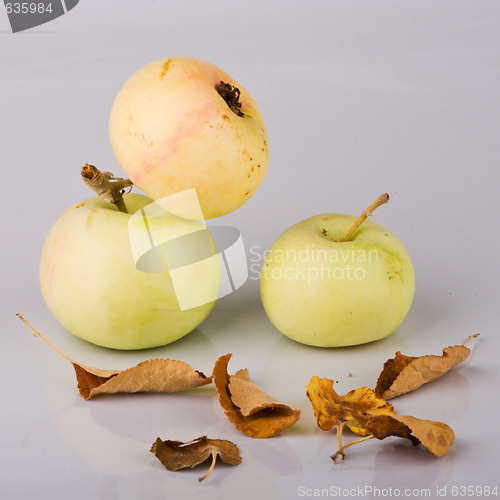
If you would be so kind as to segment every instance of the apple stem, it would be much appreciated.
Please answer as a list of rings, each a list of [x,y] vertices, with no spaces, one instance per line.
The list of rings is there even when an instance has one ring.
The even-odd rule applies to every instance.
[[[223,81],[221,81],[215,86],[216,90],[226,103],[231,110],[238,116],[243,117],[244,115],[241,109],[241,104],[240,100],[241,92],[239,88]]]
[[[350,240],[354,233],[359,227],[373,212],[377,208],[383,204],[389,201],[389,196],[386,192],[377,198],[371,205],[364,210],[360,216],[355,222],[343,239],[342,242],[347,242]]]
[[[114,177],[112,173],[108,172],[102,172],[94,166],[86,163],[81,172],[82,177],[86,185],[96,193],[96,194],[107,202],[114,204],[121,212],[128,213],[123,199],[123,191],[126,187],[132,189],[133,183],[128,179],[118,178]]]

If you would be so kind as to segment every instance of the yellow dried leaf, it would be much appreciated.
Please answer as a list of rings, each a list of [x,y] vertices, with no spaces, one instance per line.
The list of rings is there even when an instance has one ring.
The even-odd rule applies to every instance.
[[[386,361],[382,371],[377,381],[375,391],[377,395],[387,400],[412,391],[429,382],[443,375],[450,369],[465,360],[470,355],[470,349],[465,346],[468,341],[480,334],[473,334],[462,344],[444,348],[442,356],[430,355],[415,357],[406,356],[397,351],[395,358]]]
[[[378,439],[384,439],[390,436],[404,437],[412,440],[414,444],[420,443],[438,457],[442,456],[448,452],[455,439],[453,430],[447,425],[441,422],[420,419],[412,416],[404,416],[389,415],[381,417],[379,416],[370,417],[364,424],[372,436]]]
[[[182,361],[166,359],[157,359],[144,361],[133,367],[123,370],[107,370],[89,367],[77,362],[58,349],[30,324],[22,315],[18,314],[19,318],[29,327],[34,335],[43,340],[64,358],[71,362],[74,368],[80,393],[83,398],[87,400],[99,394],[149,392],[159,392],[164,393],[175,392],[211,384],[212,379],[201,372],[195,370],[188,364]]]
[[[219,401],[229,420],[241,431],[254,438],[267,438],[278,434],[295,423],[300,417],[300,410],[278,402],[263,391],[251,381],[247,370],[241,370],[231,377],[227,372],[227,366],[232,354],[227,354],[216,361],[213,372],[213,380],[219,396]]]
[[[333,388],[333,380],[327,379],[322,379],[313,375],[305,390],[313,408],[318,425],[321,429],[327,431],[346,423],[350,430],[359,435],[365,435],[370,433],[362,425],[367,416],[384,414],[393,416],[394,412],[392,405],[376,395],[374,391],[366,387],[354,389],[344,396],[339,396]]]

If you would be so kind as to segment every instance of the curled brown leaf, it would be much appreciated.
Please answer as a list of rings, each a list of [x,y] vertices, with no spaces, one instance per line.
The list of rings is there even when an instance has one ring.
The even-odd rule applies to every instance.
[[[173,471],[188,467],[194,467],[202,463],[211,458],[212,460],[209,470],[204,476],[199,478],[200,482],[208,477],[214,468],[218,456],[223,462],[234,465],[241,463],[241,457],[237,446],[228,440],[210,439],[206,436],[202,436],[191,441],[185,443],[178,441],[156,439],[150,450],[168,470]]]
[[[220,357],[216,362],[213,371],[213,380],[219,396],[219,401],[228,419],[241,431],[254,438],[267,438],[278,434],[295,423],[300,417],[300,411],[277,401],[263,391],[251,381],[247,370],[241,370],[232,376],[228,375],[227,368],[231,353]]]
[[[387,360],[377,381],[375,391],[377,395],[387,400],[412,391],[429,382],[443,375],[453,367],[467,359],[470,354],[470,349],[466,347],[466,343],[473,338],[477,337],[480,334],[473,334],[466,339],[461,345],[457,345],[444,348],[442,356],[432,355],[428,355],[417,357],[412,357],[404,355],[398,351],[393,359]]]

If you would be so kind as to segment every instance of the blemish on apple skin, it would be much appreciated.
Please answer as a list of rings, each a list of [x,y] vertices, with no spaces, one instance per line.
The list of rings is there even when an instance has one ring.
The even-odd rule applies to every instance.
[[[162,80],[166,74],[169,68],[170,62],[171,64],[171,60],[170,58],[165,61],[166,62],[162,65],[162,69],[160,75],[160,79]]]
[[[82,202],[78,204],[75,206],[75,209],[81,208],[81,207],[85,206],[85,202]]]
[[[247,191],[244,195],[244,196],[248,196],[248,195],[250,192],[251,191]]]

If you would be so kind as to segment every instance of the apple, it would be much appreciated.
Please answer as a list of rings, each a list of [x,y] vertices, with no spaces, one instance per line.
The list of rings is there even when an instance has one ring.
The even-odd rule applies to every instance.
[[[73,334],[97,345],[117,349],[140,349],[166,345],[182,337],[193,330],[207,317],[214,305],[220,283],[220,265],[216,259],[203,260],[185,268],[184,278],[195,298],[212,297],[212,302],[195,301],[196,306],[181,310],[170,272],[143,272],[137,269],[132,250],[131,229],[143,219],[131,215],[153,203],[148,197],[137,194],[124,194],[123,199],[127,214],[97,196],[68,208],[55,223],[48,234],[42,253],[40,268],[40,279],[43,296],[49,308],[62,325]],[[148,218],[149,226],[161,225],[160,229],[174,237],[185,235],[200,229],[200,222],[186,220],[168,214],[160,219]],[[199,248],[184,248],[184,255],[193,252],[193,262],[197,260]]]
[[[298,342],[312,346],[327,347],[350,346],[378,340],[392,333],[401,323],[411,307],[415,288],[415,278],[411,260],[403,244],[388,230],[375,222],[367,221],[357,229],[347,242],[343,238],[359,219],[353,216],[330,213],[311,217],[291,227],[278,237],[269,250],[264,260],[260,280],[260,288],[263,305],[271,321],[280,332]]]
[[[268,167],[269,157],[268,141],[263,119],[253,98],[239,83],[213,64],[188,57],[174,57],[151,62],[129,78],[118,93],[112,107],[109,120],[109,134],[112,147],[117,160],[132,182],[154,200],[195,187],[205,219],[221,216],[236,210],[252,196],[262,181]]]

